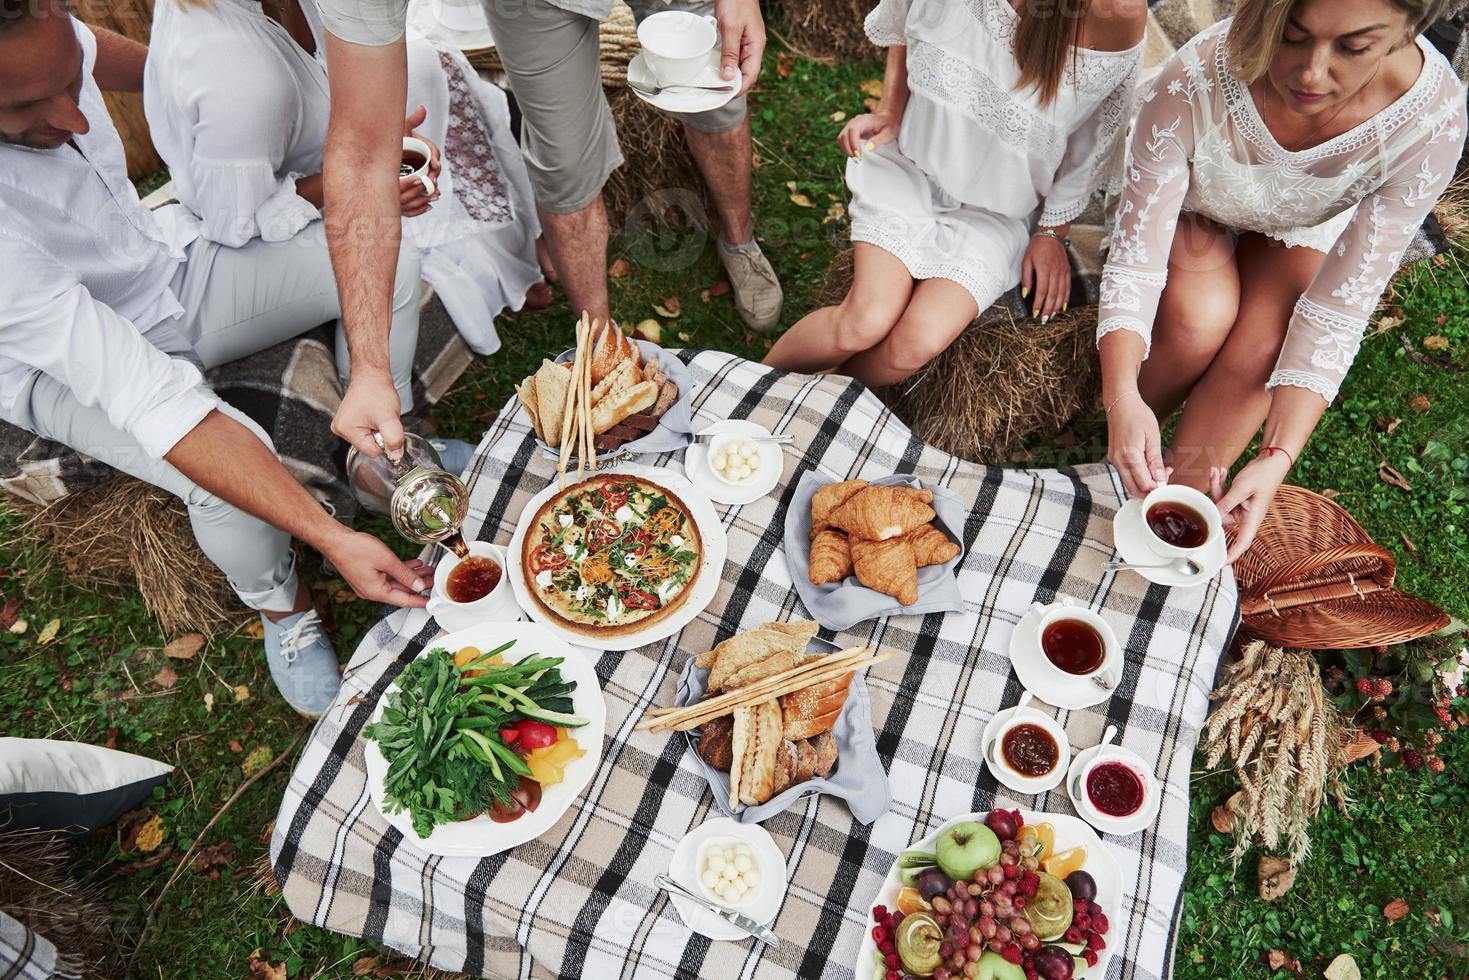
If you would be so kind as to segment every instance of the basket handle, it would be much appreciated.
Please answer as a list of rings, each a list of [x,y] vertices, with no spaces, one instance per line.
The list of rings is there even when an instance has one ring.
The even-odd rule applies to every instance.
[[[1371,542],[1364,542],[1336,546],[1321,550],[1293,561],[1283,566],[1248,590],[1250,598],[1260,597],[1267,598],[1274,592],[1287,587],[1292,581],[1315,572],[1331,564],[1347,560],[1363,558],[1377,559],[1383,564],[1385,575],[1384,585],[1390,586],[1395,576],[1395,561],[1391,553],[1381,546]]]

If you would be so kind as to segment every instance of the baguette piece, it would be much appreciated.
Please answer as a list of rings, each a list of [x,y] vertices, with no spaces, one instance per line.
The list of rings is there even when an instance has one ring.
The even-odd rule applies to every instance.
[[[658,395],[658,387],[650,382],[640,382],[626,389],[608,397],[592,408],[592,424],[593,432],[599,435],[610,429],[628,416],[638,412],[644,411],[653,405]]]
[[[629,357],[621,361],[618,366],[598,383],[594,387],[591,396],[591,403],[594,407],[605,398],[629,387],[638,380],[638,372],[635,364]]]
[[[549,360],[544,360],[533,378],[539,415],[547,444],[553,447],[560,445],[571,380],[571,371],[565,366],[556,364]]]
[[[814,773],[815,777],[824,777],[828,775],[836,763],[838,747],[835,736],[830,732],[825,732],[810,738],[810,743],[816,755],[816,763]]]
[[[746,708],[737,709],[735,715],[735,746],[737,758],[733,765],[740,768],[737,786],[731,771],[732,791],[731,808],[735,799],[748,805],[758,805],[767,801],[774,795],[779,752],[782,740],[781,712],[777,700],[771,699]]]

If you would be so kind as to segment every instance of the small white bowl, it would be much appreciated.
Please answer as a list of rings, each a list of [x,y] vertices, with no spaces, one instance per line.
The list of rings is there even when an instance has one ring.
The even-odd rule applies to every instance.
[[[1117,744],[1106,744],[1085,751],[1077,756],[1067,774],[1067,791],[1079,815],[1099,831],[1120,835],[1125,835],[1147,827],[1156,819],[1161,803],[1161,787],[1141,756],[1131,750]],[[1132,770],[1139,778],[1143,786],[1143,801],[1137,810],[1125,816],[1114,816],[1104,813],[1092,804],[1086,786],[1087,779],[1098,766],[1110,763],[1119,763]]]
[[[985,760],[1001,783],[1016,792],[1031,794],[1047,791],[1059,784],[1065,775],[1070,758],[1070,743],[1064,728],[1053,718],[1038,709],[1029,706],[1030,694],[1026,691],[1015,708],[997,714],[986,727],[983,735]],[[1011,767],[1003,754],[1003,739],[1013,728],[1025,724],[1032,724],[1044,730],[1056,743],[1058,752],[1056,763],[1050,771],[1038,776],[1028,776]]]
[[[717,434],[710,442],[706,460],[709,470],[717,481],[729,487],[743,489],[759,481],[760,475],[765,462],[765,445],[752,439],[748,435],[738,432],[730,432]],[[731,445],[741,442],[751,442],[756,448],[755,465],[751,467],[751,476],[741,480],[731,479],[713,467],[713,460],[720,454],[726,452]]]
[[[759,885],[748,889],[739,900],[729,901],[704,884],[702,877],[702,870],[709,851],[715,847],[724,848],[736,847],[742,844],[749,848],[752,867],[760,873],[760,879],[762,883],[768,870],[761,864],[759,855],[747,841],[733,837],[712,837],[702,842],[699,846],[693,868],[699,892],[711,901],[732,908],[744,908],[753,905],[760,892]]]

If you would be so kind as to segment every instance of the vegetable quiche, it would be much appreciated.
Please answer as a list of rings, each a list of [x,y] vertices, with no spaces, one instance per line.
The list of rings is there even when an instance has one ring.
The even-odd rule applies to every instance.
[[[522,566],[529,592],[543,612],[561,627],[586,635],[621,635],[645,628],[668,616],[685,601],[700,571],[703,541],[686,505],[672,492],[648,480],[627,473],[590,478],[550,498],[536,514],[523,542]]]

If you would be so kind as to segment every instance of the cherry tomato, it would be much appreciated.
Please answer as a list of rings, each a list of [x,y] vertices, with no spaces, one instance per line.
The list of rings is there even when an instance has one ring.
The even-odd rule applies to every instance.
[[[520,730],[516,727],[512,726],[500,730],[499,734],[502,740],[508,745],[515,745],[521,736]]]
[[[535,812],[540,804],[542,793],[540,784],[533,779],[522,776],[517,787],[512,793],[512,798],[528,812]]]
[[[534,549],[530,555],[529,564],[533,573],[549,570],[553,571],[565,568],[569,560],[563,551],[554,548],[549,545],[541,545]]]
[[[656,594],[638,589],[628,589],[622,596],[623,604],[630,609],[648,610],[657,609],[660,605],[660,601]]]
[[[548,747],[554,744],[558,740],[559,734],[555,727],[541,722],[526,719],[517,723],[516,727],[519,733],[519,745],[528,750],[534,750]]]
[[[509,804],[502,804],[497,801],[490,808],[489,815],[495,823],[507,823],[516,820],[526,812],[526,808],[513,795]]]

